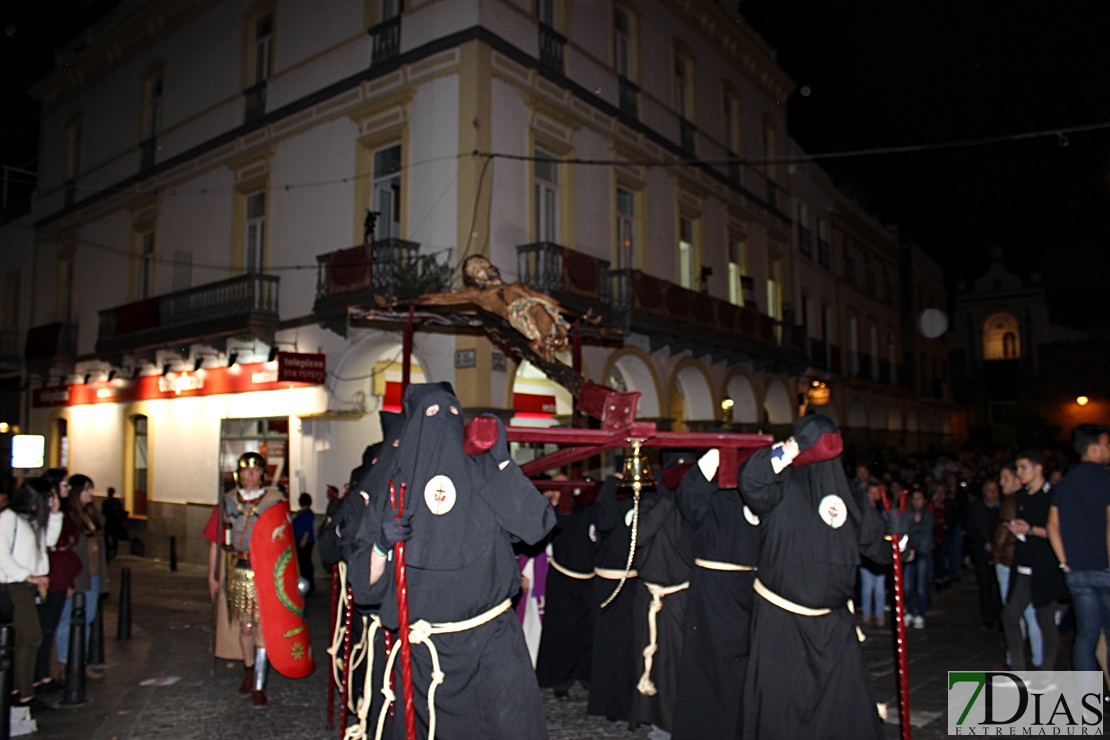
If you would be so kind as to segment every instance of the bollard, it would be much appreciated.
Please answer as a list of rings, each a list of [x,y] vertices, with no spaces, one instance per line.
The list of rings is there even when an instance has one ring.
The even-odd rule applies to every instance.
[[[11,695],[13,680],[14,646],[14,627],[8,623],[0,627],[0,740],[9,740],[11,731],[10,720]]]
[[[90,665],[99,665],[105,662],[104,656],[103,633],[103,608],[105,599],[107,594],[101,593],[97,601],[96,614],[93,621],[90,626],[87,661]]]
[[[176,536],[171,536],[169,544],[169,568],[170,572],[177,572],[177,563],[176,540]]]
[[[68,655],[66,659],[66,684],[61,704],[69,706],[87,703],[86,692],[85,637],[86,621],[85,593],[75,593],[72,598],[72,606]]]
[[[130,578],[131,572],[130,568],[122,568],[120,574],[120,597],[118,613],[117,636],[117,641],[131,640],[131,607]]]

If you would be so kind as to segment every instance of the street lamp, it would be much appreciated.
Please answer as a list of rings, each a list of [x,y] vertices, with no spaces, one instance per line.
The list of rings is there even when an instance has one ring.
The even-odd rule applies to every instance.
[[[1076,403],[1081,407],[1086,405],[1089,403],[1089,399],[1086,395],[1081,395],[1076,398]]]

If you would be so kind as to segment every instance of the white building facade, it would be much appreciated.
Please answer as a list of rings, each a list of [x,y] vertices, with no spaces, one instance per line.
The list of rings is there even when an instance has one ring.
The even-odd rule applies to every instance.
[[[235,455],[260,448],[293,494],[308,490],[321,510],[325,484],[343,484],[365,446],[381,438],[376,411],[396,406],[402,359],[399,321],[350,321],[346,309],[394,292],[420,256],[454,268],[467,254],[486,254],[508,280],[523,280],[579,312],[592,308],[621,339],[585,340],[581,368],[586,378],[642,393],[638,414],[678,429],[780,430],[813,402],[815,381],[831,391],[822,407],[858,441],[919,449],[924,423],[943,427],[943,413],[912,390],[904,269],[898,238],[839,192],[787,137],[786,100],[794,84],[775,63],[773,51],[739,18],[707,0],[575,3],[558,0],[270,0],[127,1],[59,55],[60,67],[33,90],[44,107],[33,237],[5,267],[22,282],[27,334],[21,427],[48,437],[48,462],[91,475],[100,491],[113,484],[134,514],[146,518],[148,553],[161,554],[172,535],[188,560],[204,557],[199,532]],[[478,333],[420,325],[414,335],[413,378],[452,382],[466,408],[518,410],[524,424],[552,424],[571,412],[570,395]],[[289,373],[292,362],[307,363],[321,372]],[[367,211],[378,214],[368,235]]]

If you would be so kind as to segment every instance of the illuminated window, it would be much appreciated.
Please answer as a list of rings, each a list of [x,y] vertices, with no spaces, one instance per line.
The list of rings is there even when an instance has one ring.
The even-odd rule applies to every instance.
[[[1002,312],[991,315],[983,324],[983,356],[985,360],[1005,360],[1020,359],[1021,355],[1020,336],[1020,326],[1018,320],[1011,314]]]

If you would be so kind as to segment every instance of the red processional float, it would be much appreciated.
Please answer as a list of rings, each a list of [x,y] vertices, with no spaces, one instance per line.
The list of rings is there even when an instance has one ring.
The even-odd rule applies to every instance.
[[[471,258],[464,266],[465,289],[456,293],[432,294],[406,300],[407,309],[400,313],[397,300],[379,299],[379,308],[350,307],[349,317],[368,324],[402,323],[402,390],[409,384],[414,330],[427,322],[479,329],[520,358],[529,361],[575,397],[573,426],[548,428],[506,426],[508,441],[539,447],[556,446],[556,450],[519,465],[524,474],[547,490],[559,490],[559,509],[569,512],[572,502],[590,503],[601,485],[582,476],[582,462],[609,452],[630,449],[624,462],[635,500],[633,522],[638,508],[640,482],[649,474],[640,452],[645,448],[717,450],[720,458],[716,480],[733,488],[743,460],[757,449],[773,444],[771,435],[722,432],[677,432],[660,430],[654,422],[636,420],[639,391],[619,391],[587,381],[581,376],[581,342],[585,333],[611,341],[623,332],[583,324],[597,324],[590,314],[568,323],[556,301],[519,283],[505,285],[494,267],[483,258]],[[899,533],[892,537],[894,568],[898,694],[902,739],[911,736],[904,614],[904,600]],[[345,662],[335,673],[342,691],[339,739],[365,737],[365,727],[349,732],[347,727],[350,648],[344,650]],[[415,740],[415,724],[410,713],[412,704],[411,667],[402,645],[403,692],[409,740]],[[394,553],[400,614],[407,615],[403,551]],[[478,309],[477,314],[416,312],[416,305],[450,305],[468,304]],[[468,423],[466,433],[471,448],[481,449],[488,433],[481,418]],[[554,470],[571,471],[570,480],[554,481],[541,477]],[[570,367],[554,359],[555,352],[569,351],[572,359]],[[628,561],[630,569],[636,544],[635,523]],[[345,634],[350,635],[351,610],[347,604]],[[332,704],[329,692],[328,719],[331,726]],[[591,428],[586,428],[585,417],[595,420]],[[339,588],[334,587],[333,604],[339,597]],[[401,627],[402,641],[408,635],[405,626]]]

